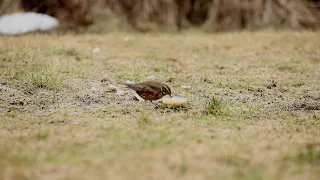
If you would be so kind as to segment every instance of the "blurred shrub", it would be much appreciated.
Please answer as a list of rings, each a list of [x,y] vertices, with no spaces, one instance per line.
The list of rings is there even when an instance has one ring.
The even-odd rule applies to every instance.
[[[264,27],[271,27],[308,28],[318,28],[320,24],[320,1],[314,0],[151,0],[141,0],[137,1],[127,0],[106,0],[107,3],[112,10],[119,15],[124,17],[127,23],[135,28],[139,29],[139,23],[145,21],[155,22],[161,25],[176,25],[179,29],[192,26],[203,26],[207,29],[212,30],[227,30],[250,29],[254,29]]]
[[[87,16],[91,8],[95,1],[96,0],[21,0],[21,5],[22,9],[26,11],[30,11],[47,14],[57,18],[61,21],[67,23],[68,25],[75,26],[86,26],[90,24],[91,24],[91,20],[89,20]]]
[[[217,31],[247,29],[255,29],[265,27],[309,28],[314,29],[320,27],[320,0],[0,0],[0,14],[8,13],[11,7],[17,7],[15,2],[20,2],[20,6],[23,10],[49,14],[70,25],[81,26],[89,25],[92,21],[90,20],[102,19],[108,26],[113,19],[120,19],[122,24],[127,24],[138,30],[144,30],[144,24],[152,24],[158,27],[176,27],[179,29],[191,27],[201,27],[211,31]]]
[[[19,8],[20,0],[0,0],[0,16],[4,14],[7,14],[15,11],[19,11]]]

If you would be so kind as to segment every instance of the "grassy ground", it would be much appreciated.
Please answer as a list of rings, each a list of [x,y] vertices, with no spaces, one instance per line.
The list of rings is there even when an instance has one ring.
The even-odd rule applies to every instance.
[[[78,35],[32,34],[14,37],[0,37],[0,179],[210,179],[298,179],[319,179],[320,173],[320,32],[263,31],[253,32],[206,34],[195,32],[186,32],[181,34],[163,33],[138,34],[130,33],[112,33],[100,35],[84,34]],[[174,94],[188,97],[189,103],[185,108],[155,108],[152,104],[133,100],[134,93],[117,84],[126,80],[143,81],[150,75],[154,75],[155,79],[169,84]],[[113,84],[125,90],[125,95],[118,96],[108,88],[107,84]],[[277,87],[269,89],[263,85],[276,81]],[[192,85],[191,91],[187,92],[180,85]],[[91,53],[94,47],[102,48],[99,53]]]

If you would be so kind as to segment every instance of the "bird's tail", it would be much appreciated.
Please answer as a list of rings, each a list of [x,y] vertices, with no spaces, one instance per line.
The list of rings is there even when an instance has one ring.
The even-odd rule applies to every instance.
[[[144,89],[145,87],[141,85],[138,83],[133,83],[135,82],[129,83],[124,83],[120,82],[117,84],[122,84],[126,86],[128,88],[136,91],[140,91]]]
[[[134,82],[128,82],[130,83],[126,82],[117,82],[117,84],[120,84],[128,86],[135,84],[137,83]]]
[[[118,84],[127,85],[127,83],[119,82],[116,83]]]
[[[136,90],[135,89],[134,87],[136,87],[134,85],[136,84],[134,83],[130,83],[118,82],[118,84],[121,84],[126,86],[126,88],[132,89]]]
[[[125,85],[126,86],[130,86],[131,85],[135,83],[127,83],[121,82],[117,82],[117,84]]]

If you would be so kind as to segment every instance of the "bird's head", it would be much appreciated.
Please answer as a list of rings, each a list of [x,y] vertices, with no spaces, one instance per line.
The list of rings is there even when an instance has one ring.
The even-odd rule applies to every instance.
[[[168,96],[172,97],[171,92],[171,90],[169,86],[165,85],[164,85],[161,87],[162,93],[165,97],[165,95],[170,95]]]

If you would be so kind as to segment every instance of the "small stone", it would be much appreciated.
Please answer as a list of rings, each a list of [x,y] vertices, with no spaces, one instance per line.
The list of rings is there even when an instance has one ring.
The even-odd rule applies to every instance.
[[[131,84],[135,84],[137,82],[128,80],[127,79],[126,83]]]
[[[121,96],[125,94],[125,91],[121,90],[118,90],[116,93],[116,95]]]
[[[182,85],[181,87],[184,89],[191,89],[191,86],[189,85]]]
[[[95,92],[97,91],[97,88],[94,86],[92,86],[91,89],[94,93]]]
[[[154,75],[150,75],[145,78],[147,79],[154,79],[156,77]]]
[[[116,86],[112,84],[108,84],[108,88],[112,90],[116,90],[116,92],[119,88]]]
[[[269,89],[274,88],[272,87],[277,87],[275,83],[272,83],[268,84],[264,84],[263,86]]]
[[[96,53],[100,52],[100,48],[96,47],[94,49],[93,47],[92,53]]]
[[[127,36],[125,37],[124,38],[125,43],[126,42],[129,41],[129,37]]]

